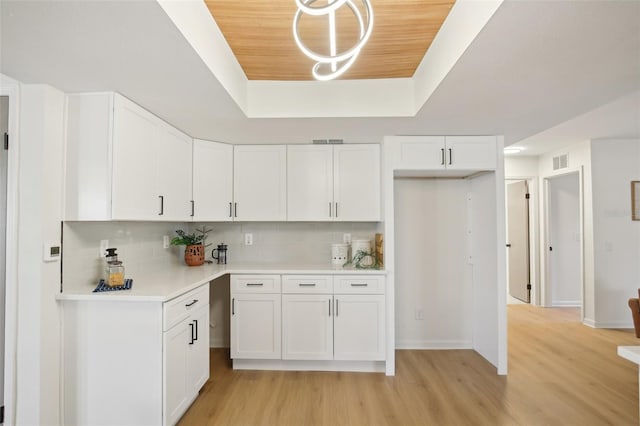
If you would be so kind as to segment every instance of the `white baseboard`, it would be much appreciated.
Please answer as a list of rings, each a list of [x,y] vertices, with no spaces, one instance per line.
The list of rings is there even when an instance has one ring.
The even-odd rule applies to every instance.
[[[334,371],[357,372],[377,372],[384,373],[386,365],[384,361],[312,361],[290,360],[262,360],[240,359],[233,359],[233,369],[238,370],[271,370],[294,371]]]
[[[595,323],[596,322],[592,319],[586,318],[583,319],[583,324],[592,328],[596,328]]]
[[[552,307],[580,307],[581,305],[581,301],[577,300],[578,301],[552,301],[551,306]]]
[[[417,340],[401,340],[396,342],[396,349],[401,350],[439,350],[462,349],[472,349],[472,342],[464,340],[423,340],[425,341]]]
[[[630,321],[620,321],[604,322],[598,321],[600,322],[595,322],[594,327],[594,328],[617,329],[633,329],[634,327],[633,323]]]

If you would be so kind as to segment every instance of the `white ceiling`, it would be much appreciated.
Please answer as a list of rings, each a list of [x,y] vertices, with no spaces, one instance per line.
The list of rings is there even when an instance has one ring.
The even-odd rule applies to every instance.
[[[640,2],[606,1],[504,1],[415,116],[366,118],[248,118],[220,82],[156,1],[22,1],[0,0],[0,72],[25,83],[48,83],[66,92],[115,90],[142,105],[194,137],[237,143],[308,143],[315,138],[342,138],[347,142],[378,142],[384,135],[407,134],[504,134],[507,145],[526,139],[532,144],[543,143],[543,136],[548,139],[575,137],[569,127],[564,133],[542,135],[538,140],[532,136],[593,110],[640,90]],[[599,128],[587,131],[578,123],[572,129],[582,139],[618,136],[621,128],[629,130],[625,137],[640,137],[637,123],[640,107],[637,101],[623,102],[623,114],[611,114],[605,107],[602,119],[591,117],[588,122],[601,121]]]

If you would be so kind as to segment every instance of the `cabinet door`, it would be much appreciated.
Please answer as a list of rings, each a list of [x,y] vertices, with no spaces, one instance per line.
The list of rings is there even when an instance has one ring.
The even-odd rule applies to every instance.
[[[385,297],[381,295],[335,295],[334,307],[335,311],[334,322],[334,360],[385,360]]]
[[[193,221],[232,221],[233,183],[233,145],[194,139],[193,148],[193,188],[194,214]]]
[[[446,160],[445,144],[445,140],[444,136],[401,136],[394,139],[394,168],[398,170],[431,170],[444,169]]]
[[[209,304],[202,306],[193,312],[189,320],[190,328],[190,335],[188,347],[188,372],[187,381],[192,397],[196,396],[209,377],[210,372],[209,363]]]
[[[282,352],[282,359],[297,360],[333,360],[333,321],[332,312],[333,296],[325,294],[284,294],[282,298]]]
[[[322,221],[331,220],[333,216],[333,164],[332,147],[324,145],[289,145],[287,149],[287,217],[289,221]]]
[[[281,294],[231,294],[231,322],[230,326],[231,342],[231,359],[281,359]]]
[[[367,144],[355,144],[353,145],[334,146],[334,219],[340,221],[380,221],[380,152],[379,145]]]
[[[497,161],[496,158],[496,140],[495,136],[446,136],[447,160],[447,169],[456,170],[495,170]]]
[[[169,125],[162,123],[158,125],[161,134],[156,147],[158,159],[157,166],[157,195],[162,197],[162,214],[154,216],[154,219],[172,221],[186,221],[191,220],[191,205],[192,155],[192,139]]]
[[[262,146],[254,146],[242,145],[234,147],[234,220],[251,221],[282,221],[286,219],[286,146],[282,145]]]
[[[191,402],[192,398],[192,390],[188,384],[187,379],[188,359],[189,353],[188,348],[191,337],[189,323],[190,319],[186,319],[168,331],[163,333],[163,342],[164,350],[163,365],[164,371],[163,384],[164,388],[163,419],[165,425],[171,425],[175,424],[186,410]]]
[[[160,212],[160,200],[156,189],[157,185],[156,178],[159,131],[156,117],[129,101],[120,96],[115,96],[114,104],[112,190],[112,219],[119,220],[147,220],[157,217]]]

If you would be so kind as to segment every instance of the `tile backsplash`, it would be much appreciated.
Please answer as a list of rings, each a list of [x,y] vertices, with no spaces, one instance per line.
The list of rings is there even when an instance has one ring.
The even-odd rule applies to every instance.
[[[101,240],[109,240],[109,247],[116,247],[126,269],[133,270],[148,264],[184,264],[182,247],[162,248],[163,235],[174,236],[176,228],[192,231],[203,226],[212,230],[208,235],[207,243],[211,243],[206,252],[206,258],[211,260],[211,251],[217,244],[224,243],[228,245],[228,263],[241,263],[330,264],[331,243],[342,243],[343,233],[350,233],[353,238],[374,238],[375,232],[380,232],[381,223],[332,223],[274,222],[223,223],[170,223],[148,222],[64,222],[63,227],[63,280],[79,276],[96,281],[100,278],[103,261],[98,255]],[[253,234],[253,245],[244,245],[244,236],[247,232]]]

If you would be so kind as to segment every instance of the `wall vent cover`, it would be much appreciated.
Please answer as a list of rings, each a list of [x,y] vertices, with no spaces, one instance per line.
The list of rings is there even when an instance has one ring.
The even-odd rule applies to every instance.
[[[564,154],[557,156],[553,157],[553,171],[557,170],[564,169],[568,167],[568,154]]]

